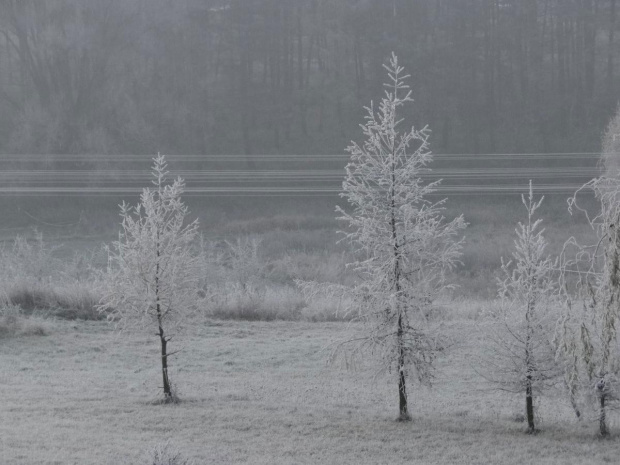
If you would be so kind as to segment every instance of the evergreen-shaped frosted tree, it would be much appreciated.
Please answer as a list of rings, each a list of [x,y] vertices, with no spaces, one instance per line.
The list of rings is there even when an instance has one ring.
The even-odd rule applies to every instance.
[[[528,434],[536,431],[535,423],[534,400],[544,389],[554,385],[559,375],[553,344],[553,333],[557,304],[557,286],[554,274],[558,263],[544,253],[548,243],[544,237],[544,229],[540,227],[542,219],[535,219],[536,212],[541,205],[544,197],[535,201],[531,181],[528,196],[522,196],[522,202],[527,211],[527,223],[518,222],[513,259],[507,262],[502,261],[503,278],[498,278],[499,309],[491,314],[490,323],[485,339],[488,343],[483,359],[486,372],[482,375],[495,387],[508,392],[525,395],[525,415],[528,425]]]
[[[140,197],[140,202],[133,208],[124,203],[121,205],[122,229],[118,238],[108,250],[108,286],[98,309],[108,313],[109,317],[125,327],[137,327],[143,329],[156,329],[161,348],[161,362],[164,398],[165,403],[176,401],[168,371],[170,354],[167,347],[171,338],[170,331],[197,305],[199,270],[197,258],[192,249],[198,228],[197,220],[187,224],[185,220],[188,210],[180,198],[184,190],[184,181],[179,177],[170,184],[166,183],[168,172],[164,155],[157,155],[152,170],[154,188],[145,188]]]
[[[448,222],[443,218],[444,200],[432,202],[428,197],[435,192],[439,182],[425,183],[422,178],[432,160],[428,142],[430,131],[427,127],[400,132],[399,110],[412,99],[405,81],[408,77],[393,53],[386,68],[389,78],[385,94],[376,113],[372,105],[367,110],[366,122],[362,127],[366,139],[362,145],[353,142],[348,148],[351,158],[347,165],[342,196],[348,201],[350,209],[337,208],[348,228],[346,236],[355,248],[360,260],[348,265],[360,276],[359,283],[347,292],[352,298],[359,317],[365,324],[363,335],[344,344],[342,348],[354,346],[354,353],[371,352],[380,358],[381,367],[397,374],[400,420],[410,419],[407,392],[407,379],[412,373],[423,383],[431,382],[433,361],[440,351],[436,338],[426,331],[426,324],[435,298],[447,288],[446,271],[454,267],[461,254],[462,241],[456,237],[465,226],[462,216]]]

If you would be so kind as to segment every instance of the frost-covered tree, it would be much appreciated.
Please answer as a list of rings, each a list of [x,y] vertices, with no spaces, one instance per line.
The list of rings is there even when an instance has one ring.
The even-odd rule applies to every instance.
[[[609,177],[620,177],[620,106],[619,106],[614,117],[611,120],[603,137],[602,146],[602,152],[603,160],[606,170],[606,175]]]
[[[261,240],[254,237],[238,237],[235,242],[225,241],[228,247],[226,260],[230,273],[231,281],[238,285],[243,294],[250,294],[263,273],[263,269],[265,264],[260,255],[260,250]]]
[[[518,222],[512,260],[506,262],[502,259],[503,277],[498,278],[499,309],[490,315],[489,326],[485,335],[488,345],[483,358],[486,372],[482,374],[491,384],[499,389],[525,396],[525,416],[527,420],[529,434],[536,431],[535,423],[534,400],[544,389],[553,386],[559,374],[552,341],[557,303],[557,281],[554,275],[558,263],[545,254],[547,243],[541,223],[543,219],[536,219],[536,213],[544,198],[534,199],[532,185],[530,181],[529,196],[522,195],[522,202],[527,212],[526,223]]]
[[[394,53],[386,66],[389,78],[385,95],[376,112],[372,104],[367,109],[366,123],[362,127],[366,141],[360,145],[354,142],[347,148],[352,157],[347,165],[342,196],[349,202],[349,209],[337,208],[348,228],[346,236],[355,248],[360,260],[348,265],[359,275],[359,282],[348,292],[364,325],[364,333],[344,346],[355,345],[354,353],[367,349],[381,359],[381,367],[397,374],[400,420],[410,419],[407,392],[407,377],[414,372],[420,382],[431,382],[433,361],[441,349],[436,338],[427,331],[426,325],[435,298],[447,289],[446,271],[452,268],[460,258],[462,241],[456,237],[465,226],[462,216],[448,222],[443,218],[444,200],[433,202],[427,197],[437,189],[439,181],[425,184],[421,176],[428,172],[432,158],[428,142],[430,131],[427,127],[400,132],[399,110],[412,99],[405,81],[409,76],[405,74]]]
[[[121,205],[122,229],[117,240],[108,249],[108,285],[99,307],[100,311],[108,313],[110,319],[117,321],[124,327],[137,327],[143,329],[155,329],[161,345],[161,362],[164,398],[166,402],[176,401],[168,371],[168,358],[173,354],[168,352],[169,333],[197,304],[198,261],[192,250],[198,227],[197,219],[187,224],[186,219],[188,210],[180,198],[184,190],[184,181],[179,178],[167,184],[167,164],[163,155],[157,155],[152,170],[154,188],[145,188],[140,197],[140,202],[133,208],[124,203]]]
[[[571,211],[580,210],[585,213],[596,235],[596,241],[589,245],[581,245],[572,237],[565,245],[562,267],[565,284],[565,311],[558,325],[557,336],[558,356],[564,363],[566,381],[573,400],[581,391],[586,399],[595,400],[600,436],[608,436],[607,413],[612,404],[617,406],[620,399],[620,342],[617,332],[620,319],[620,179],[604,176],[593,180],[583,186],[569,202]],[[586,190],[591,190],[600,203],[600,210],[596,216],[589,216],[587,211],[578,204],[579,194]],[[575,282],[573,292],[569,292],[571,281]]]

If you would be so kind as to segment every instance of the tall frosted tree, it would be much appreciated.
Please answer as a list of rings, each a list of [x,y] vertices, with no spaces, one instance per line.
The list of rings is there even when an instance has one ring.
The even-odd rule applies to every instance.
[[[432,202],[428,197],[435,192],[439,182],[425,183],[422,178],[432,160],[428,139],[430,134],[428,127],[401,132],[399,110],[413,98],[405,81],[409,76],[404,74],[396,56],[392,54],[389,64],[384,66],[388,74],[385,95],[376,111],[372,104],[367,109],[366,123],[362,126],[365,140],[361,145],[354,142],[346,149],[351,155],[346,171],[342,195],[348,202],[350,208],[337,210],[348,227],[346,237],[353,244],[360,259],[348,265],[358,273],[360,280],[350,292],[365,329],[361,337],[348,342],[357,346],[356,352],[366,350],[379,355],[382,367],[397,374],[400,420],[410,419],[406,381],[412,373],[423,383],[431,382],[433,361],[440,350],[435,337],[425,330],[427,318],[432,311],[433,300],[448,287],[445,272],[455,266],[461,253],[462,240],[456,238],[465,225],[462,216],[448,222],[443,218],[444,200]]]
[[[620,106],[619,106],[614,117],[610,121],[603,136],[602,147],[602,156],[606,171],[606,176],[620,178]]]
[[[176,401],[168,370],[169,366],[168,358],[173,354],[168,351],[168,344],[171,339],[170,331],[196,306],[199,274],[199,268],[196,256],[192,251],[198,228],[198,221],[186,222],[188,210],[181,199],[185,183],[180,177],[167,184],[167,164],[163,155],[158,155],[154,160],[152,171],[154,188],[145,188],[140,197],[140,202],[133,208],[124,203],[121,207],[122,222],[119,237],[108,250],[108,286],[99,308],[124,327],[136,327],[146,330],[155,330],[160,342],[164,402]]]
[[[583,186],[569,202],[571,211],[581,211],[585,213],[596,235],[594,243],[584,245],[571,238],[565,245],[562,266],[565,283],[575,282],[573,290],[566,284],[565,303],[565,312],[558,325],[557,336],[558,358],[564,362],[565,375],[571,396],[581,393],[585,399],[594,400],[600,436],[608,436],[607,414],[611,405],[617,405],[620,398],[620,340],[617,333],[620,322],[620,182],[616,172],[593,180]],[[587,210],[578,204],[579,194],[587,190],[591,191],[599,202],[600,209],[596,215],[589,215]]]
[[[499,308],[490,315],[488,331],[485,335],[486,345],[483,359],[484,371],[483,375],[492,386],[504,391],[523,395],[525,399],[525,413],[529,433],[535,433],[535,399],[544,389],[554,385],[559,375],[553,343],[553,331],[557,313],[557,285],[554,274],[558,264],[546,254],[546,241],[540,219],[536,219],[536,212],[542,204],[543,197],[535,201],[531,181],[528,195],[521,198],[527,212],[527,221],[518,223],[514,245],[513,259],[507,262],[502,259],[503,277],[498,279]]]

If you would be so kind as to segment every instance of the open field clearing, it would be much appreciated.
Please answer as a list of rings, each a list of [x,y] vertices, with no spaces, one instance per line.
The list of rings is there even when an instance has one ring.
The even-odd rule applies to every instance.
[[[620,438],[617,415],[610,418],[612,440],[597,439],[595,422],[586,419],[578,423],[561,394],[553,394],[540,402],[540,435],[530,436],[523,433],[523,400],[484,390],[484,382],[472,371],[478,322],[474,311],[466,318],[447,318],[446,331],[458,341],[449,354],[438,363],[439,373],[433,389],[410,387],[412,423],[397,422],[397,390],[393,379],[382,378],[372,381],[364,371],[350,372],[325,366],[327,353],[324,348],[353,330],[345,323],[199,321],[182,337],[173,339],[171,350],[186,347],[172,362],[171,382],[179,384],[180,405],[156,405],[161,375],[156,337],[119,335],[105,322],[46,321],[46,336],[24,336],[0,339],[0,462],[4,464],[146,464],[144,453],[169,439],[179,451],[199,464],[279,464],[308,463],[367,464],[428,463],[576,464],[617,463]]]

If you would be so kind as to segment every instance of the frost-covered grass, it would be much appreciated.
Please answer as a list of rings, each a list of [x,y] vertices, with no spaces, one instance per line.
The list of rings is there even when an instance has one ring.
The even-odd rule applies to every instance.
[[[194,322],[186,336],[175,339],[182,352],[172,360],[173,376],[183,403],[176,405],[157,405],[160,377],[156,337],[119,335],[105,322],[56,322],[48,336],[0,339],[0,462],[10,464],[148,464],[143,459],[168,440],[181,455],[197,464],[284,464],[297,463],[378,464],[445,464],[494,463],[590,464],[615,463],[620,442],[618,416],[612,417],[612,440],[597,439],[595,423],[587,419],[577,424],[568,404],[556,393],[541,400],[539,424],[542,432],[534,436],[524,434],[524,399],[486,391],[484,381],[470,368],[476,352],[480,315],[493,303],[470,300],[450,303],[443,310],[446,331],[458,342],[440,362],[438,379],[432,389],[410,388],[412,423],[397,422],[397,390],[393,379],[370,379],[366,371],[349,372],[325,366],[327,345],[346,336],[352,329],[345,323],[263,322],[204,320]]]
[[[66,246],[53,245],[36,231],[28,236],[17,236],[6,242],[0,252],[0,305],[19,307],[24,314],[41,314],[66,319],[101,319],[101,315],[94,309],[99,299],[96,281],[93,276],[95,256],[92,252],[80,254]]]
[[[80,283],[66,283],[60,284],[42,283],[34,283],[28,280],[20,280],[8,285],[4,294],[8,302],[21,307],[24,312],[32,314],[42,314],[70,320],[97,320],[106,318],[97,312],[95,307],[98,303],[99,298],[97,293],[90,284]]]
[[[43,318],[33,316],[29,317],[24,315],[22,310],[19,306],[9,305],[0,307],[0,339],[28,336],[41,336],[46,335],[48,324]]]
[[[204,235],[204,255],[202,284],[205,288],[204,312],[216,318],[255,321],[289,320],[332,321],[343,320],[342,303],[328,300],[305,302],[294,280],[351,284],[354,274],[344,266],[353,259],[344,243],[337,244],[339,236],[319,220],[302,222],[277,218],[272,225],[277,229],[266,230],[265,221],[235,223],[221,236]],[[100,242],[80,242],[80,250],[51,237],[18,242],[18,247],[12,247],[13,238],[5,244],[0,265],[0,302],[19,305],[26,314],[42,314],[67,319],[98,319],[102,316],[94,309],[100,298],[100,277],[93,272],[105,263]],[[459,286],[453,295],[476,299],[493,298],[496,294],[496,280],[501,256],[510,257],[514,231],[511,226],[488,228],[482,225],[469,227],[461,265],[451,279]],[[582,237],[588,232],[583,227],[565,229],[552,225],[547,228],[551,252],[556,254],[569,233]],[[257,241],[257,256],[248,262],[242,254],[241,260],[231,263],[228,243],[236,247],[239,241]]]
[[[305,302],[294,280],[352,284],[355,274],[344,265],[353,260],[349,247],[337,232],[340,226],[332,216],[305,216],[280,214],[268,218],[262,217],[224,222],[203,231],[204,268],[202,277],[205,290],[204,312],[220,319],[259,321],[264,320],[330,321],[343,320],[342,303],[328,300]],[[19,238],[7,236],[0,251],[0,304],[18,304],[26,314],[41,314],[67,319],[101,319],[95,308],[101,296],[99,278],[93,271],[105,265],[106,259],[101,249],[105,238],[89,239],[81,229],[70,239],[55,236],[51,231],[40,237],[28,230]],[[454,295],[458,298],[483,299],[494,298],[497,292],[495,278],[499,272],[500,256],[509,257],[513,246],[514,225],[506,222],[494,223],[479,214],[471,219],[472,223],[467,230],[461,265],[450,279],[459,286]],[[552,255],[559,252],[565,239],[574,234],[581,240],[590,232],[584,224],[576,224],[569,227],[551,222],[545,222]],[[230,261],[230,244],[236,247],[247,242],[257,241],[257,256],[248,267],[238,266],[247,262],[243,256],[235,262]],[[111,231],[106,242],[116,239]]]

